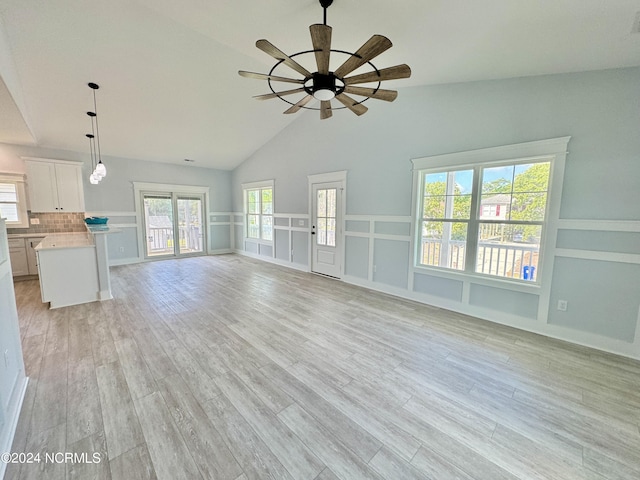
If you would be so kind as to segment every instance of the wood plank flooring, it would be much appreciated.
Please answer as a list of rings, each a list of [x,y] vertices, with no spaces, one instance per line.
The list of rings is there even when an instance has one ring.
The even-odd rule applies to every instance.
[[[362,289],[332,280],[233,255],[145,263],[111,268],[114,300],[50,311],[41,303],[37,280],[15,283],[26,368],[30,380],[13,447],[13,452],[74,452],[100,455],[100,463],[74,462],[9,465],[5,479],[230,479],[445,479],[513,480],[518,479],[640,479],[640,363]]]

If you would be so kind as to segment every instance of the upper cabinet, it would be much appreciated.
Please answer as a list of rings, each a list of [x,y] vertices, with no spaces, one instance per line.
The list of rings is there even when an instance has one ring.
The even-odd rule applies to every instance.
[[[57,160],[35,159],[25,159],[30,207],[31,212],[84,212],[84,200],[82,176],[82,163]]]

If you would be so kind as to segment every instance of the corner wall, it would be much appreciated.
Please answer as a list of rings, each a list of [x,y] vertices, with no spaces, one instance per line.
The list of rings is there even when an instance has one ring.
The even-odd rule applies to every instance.
[[[347,111],[335,112],[332,118],[321,122],[317,112],[308,111],[232,173],[232,192],[236,223],[236,249],[242,249],[242,183],[274,178],[275,213],[289,217],[288,230],[294,217],[309,218],[307,175],[347,169],[345,281],[551,336],[640,359],[640,190],[636,187],[640,176],[640,89],[640,68],[610,70],[402,89],[395,103],[367,101],[371,111],[359,118]],[[571,136],[564,180],[556,248],[544,253],[555,257],[548,308],[534,296],[479,286],[463,293],[461,282],[427,274],[417,282],[407,280],[414,262],[409,245],[413,232],[406,232],[411,223],[412,179],[410,159],[558,137]],[[264,258],[297,268],[309,269],[308,259],[302,266],[282,256]],[[275,234],[274,251],[287,251],[278,246],[287,236]],[[555,309],[559,298],[569,301],[566,313]],[[309,230],[294,232],[309,245]]]

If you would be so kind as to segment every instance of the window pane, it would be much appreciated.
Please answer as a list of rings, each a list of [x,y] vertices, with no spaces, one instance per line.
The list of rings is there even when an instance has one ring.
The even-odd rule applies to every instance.
[[[464,270],[467,233],[467,222],[436,222],[426,221],[422,223],[422,242],[420,263],[424,265],[438,266],[460,270]]]
[[[542,225],[487,224],[482,222],[479,227],[479,240],[476,261],[476,272],[503,277],[531,280],[536,280]]]
[[[317,237],[317,245],[327,245],[327,223],[326,218],[318,218],[318,225],[316,237]]]
[[[514,193],[512,197],[511,210],[511,220],[532,221],[543,221],[545,217],[546,205],[546,201],[547,197],[546,193]]]
[[[511,194],[498,193],[500,194],[491,193],[486,195],[482,195],[480,213],[480,219],[489,220],[502,220],[509,219],[509,212],[511,205],[512,198]]]
[[[423,206],[423,218],[436,219],[470,219],[470,214],[471,198],[473,175],[473,170],[466,170],[462,171],[455,171],[430,174],[425,175],[425,179]]]
[[[248,203],[258,203],[259,199],[259,190],[247,190],[247,199]]]
[[[469,219],[471,210],[471,195],[460,195],[453,197],[453,213],[452,218],[461,219]],[[446,218],[451,218],[450,216]]]
[[[482,179],[482,196],[491,194],[493,195],[503,193],[511,193],[514,174],[514,165],[509,166],[504,166],[488,168],[483,168]]]
[[[445,195],[446,190],[447,172],[440,172],[438,173],[426,174],[424,182],[424,195]]]
[[[260,213],[260,203],[259,190],[247,190],[247,205],[248,213],[255,214]]]
[[[9,222],[17,222],[19,221],[17,205],[15,204],[0,204],[0,218],[5,218]]]
[[[259,215],[249,214],[247,217],[247,236],[250,238],[259,238],[260,234],[259,227]]]
[[[336,222],[335,218],[331,219],[327,219],[327,241],[326,245],[335,247],[336,245]]]
[[[0,202],[10,202],[17,203],[18,199],[17,200],[17,195],[16,186],[13,184],[4,183],[0,183]]]
[[[327,190],[327,212],[326,217],[336,218],[336,194],[337,190],[335,188]]]
[[[441,219],[445,218],[445,210],[446,196],[425,196],[424,201],[424,218]]]
[[[515,165],[515,174],[513,186],[513,191],[517,193],[528,192],[548,192],[548,185],[550,169],[550,162],[543,162],[545,163],[540,163],[520,165]]]
[[[327,211],[326,206],[327,190],[322,189],[317,191],[317,216],[320,217],[326,217],[326,213]]]
[[[273,206],[272,193],[272,189],[262,189],[262,213],[269,215],[273,214]]]

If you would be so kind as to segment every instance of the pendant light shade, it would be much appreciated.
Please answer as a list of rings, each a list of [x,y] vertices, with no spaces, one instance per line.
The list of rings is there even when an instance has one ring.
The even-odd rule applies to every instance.
[[[105,165],[100,160],[96,166],[95,172],[101,176],[101,177],[105,177],[107,173],[107,172]]]

